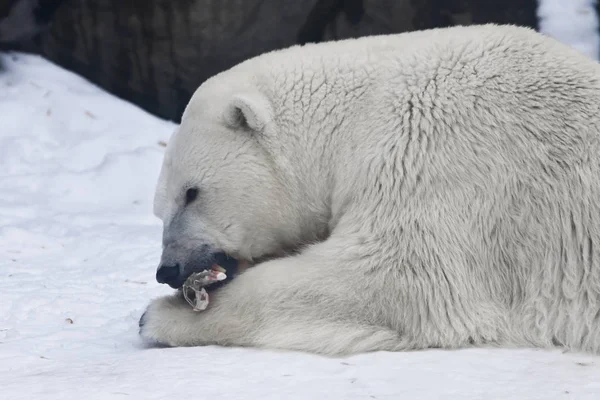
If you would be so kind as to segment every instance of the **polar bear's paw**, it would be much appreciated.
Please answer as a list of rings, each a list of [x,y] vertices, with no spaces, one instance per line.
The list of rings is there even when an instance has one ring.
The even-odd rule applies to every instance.
[[[186,338],[190,333],[189,326],[194,324],[192,319],[198,314],[191,313],[189,305],[179,296],[167,296],[153,300],[148,306],[139,321],[139,334],[143,340],[150,344],[162,346],[180,346],[184,345],[193,338]]]

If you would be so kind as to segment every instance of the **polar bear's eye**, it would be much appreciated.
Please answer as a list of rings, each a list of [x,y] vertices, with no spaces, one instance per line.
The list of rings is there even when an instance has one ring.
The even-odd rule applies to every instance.
[[[189,204],[194,201],[197,197],[198,193],[198,189],[196,188],[189,188],[186,192],[186,205]]]

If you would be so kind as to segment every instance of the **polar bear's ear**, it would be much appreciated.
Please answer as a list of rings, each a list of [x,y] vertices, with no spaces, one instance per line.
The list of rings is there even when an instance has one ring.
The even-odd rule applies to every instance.
[[[261,132],[271,120],[272,116],[272,111],[269,103],[261,94],[238,94],[232,98],[225,111],[225,120],[227,124],[233,127],[238,127],[250,129],[256,132]]]

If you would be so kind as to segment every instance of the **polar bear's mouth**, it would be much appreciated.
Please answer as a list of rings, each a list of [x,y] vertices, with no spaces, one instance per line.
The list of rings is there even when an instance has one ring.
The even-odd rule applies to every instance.
[[[180,295],[192,306],[194,311],[201,311],[207,308],[209,303],[209,292],[225,284],[236,276],[242,273],[250,264],[229,256],[224,253],[217,253],[212,255],[210,268],[204,268],[200,271],[191,273],[186,279],[181,287],[178,288]]]
[[[214,283],[209,286],[211,290],[219,287],[227,283],[248,269],[252,264],[248,261],[235,258],[223,252],[215,252],[209,259],[207,263],[203,263],[203,265],[196,265],[192,266],[191,270],[186,277],[186,281],[191,276],[199,274],[204,274],[211,271],[219,272],[225,275],[225,279],[221,279],[217,282]]]

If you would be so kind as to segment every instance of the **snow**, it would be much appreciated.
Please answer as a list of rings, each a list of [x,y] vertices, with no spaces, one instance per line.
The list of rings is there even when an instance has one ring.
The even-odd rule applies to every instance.
[[[600,59],[600,37],[598,31],[598,16],[595,8],[597,0],[538,0],[538,6],[537,13],[539,20],[539,30],[543,33],[555,38],[571,46],[586,55],[596,60]]]
[[[180,399],[278,399],[429,399],[598,399],[600,395],[600,356],[529,349],[474,349],[455,351],[436,350],[404,353],[373,353],[340,359],[290,352],[215,347],[179,348],[146,348],[137,335],[137,322],[149,300],[172,291],[154,281],[154,273],[160,254],[161,224],[152,214],[152,196],[166,142],[176,125],[156,118],[36,56],[14,53],[0,55],[4,71],[0,73],[0,399]]]

